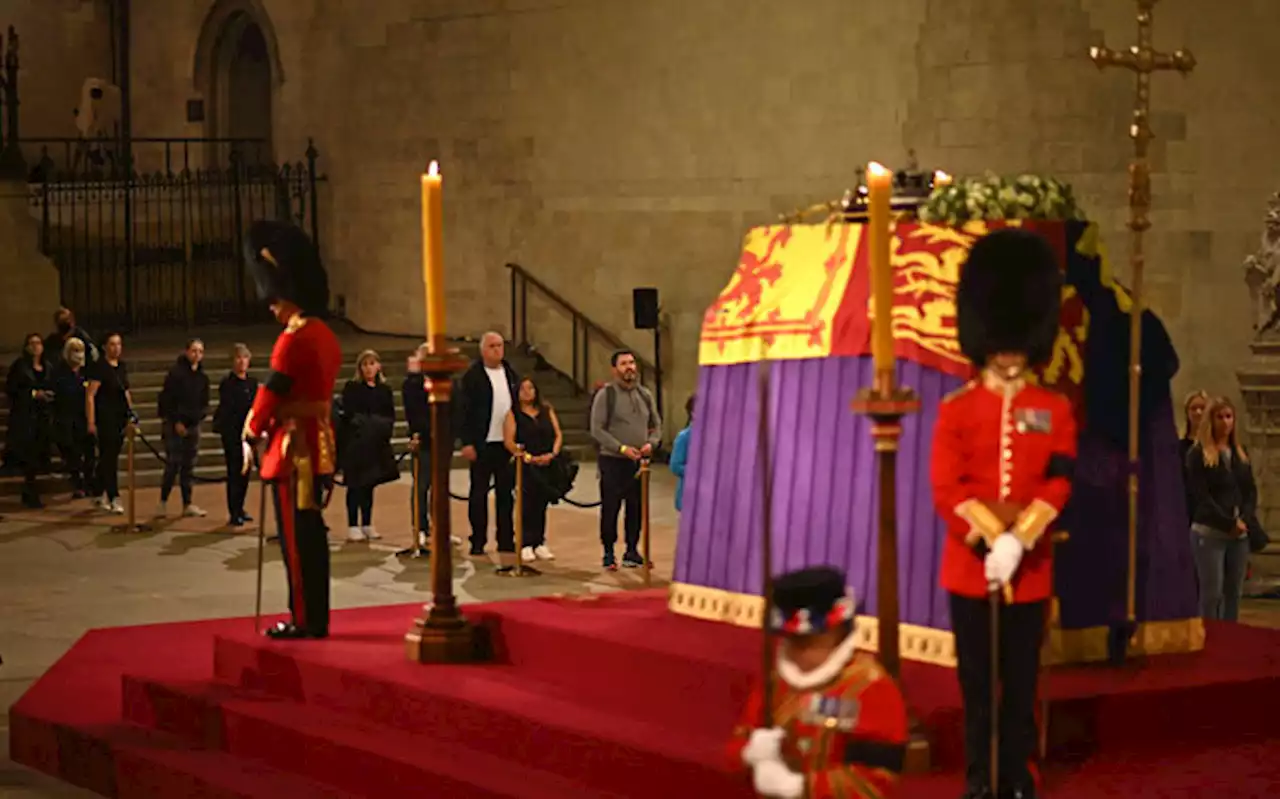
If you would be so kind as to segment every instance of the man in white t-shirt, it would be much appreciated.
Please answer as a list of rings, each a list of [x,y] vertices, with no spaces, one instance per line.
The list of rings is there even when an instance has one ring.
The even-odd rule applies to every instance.
[[[483,556],[488,538],[488,491],[491,481],[495,490],[496,532],[499,553],[514,553],[513,499],[514,469],[503,442],[504,421],[517,395],[518,376],[504,358],[505,346],[502,336],[493,331],[485,333],[481,340],[480,356],[462,376],[460,389],[463,411],[461,430],[462,456],[470,462],[470,485],[468,514],[471,527],[471,556]]]

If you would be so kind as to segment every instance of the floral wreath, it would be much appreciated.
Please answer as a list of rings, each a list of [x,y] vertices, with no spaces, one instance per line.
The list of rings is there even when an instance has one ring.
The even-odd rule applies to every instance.
[[[931,224],[956,226],[966,222],[982,220],[992,221],[1013,219],[1057,221],[1086,220],[1085,215],[1075,200],[1071,186],[1054,178],[1027,174],[1008,178],[989,172],[983,177],[961,178],[951,184],[936,188],[917,210],[919,220]]]

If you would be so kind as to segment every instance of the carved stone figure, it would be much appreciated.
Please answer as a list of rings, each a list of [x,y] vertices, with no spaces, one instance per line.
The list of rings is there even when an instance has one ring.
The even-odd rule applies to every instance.
[[[76,124],[82,142],[76,150],[73,171],[84,158],[86,165],[95,168],[102,168],[108,161],[115,162],[114,144],[115,126],[119,122],[122,108],[121,92],[118,87],[101,78],[89,78],[83,82],[79,106],[75,109]]]
[[[1280,322],[1280,191],[1276,193],[1269,199],[1259,251],[1247,256],[1243,264],[1246,284],[1249,288],[1254,317],[1254,329],[1258,337],[1277,337],[1280,333],[1276,330]]]

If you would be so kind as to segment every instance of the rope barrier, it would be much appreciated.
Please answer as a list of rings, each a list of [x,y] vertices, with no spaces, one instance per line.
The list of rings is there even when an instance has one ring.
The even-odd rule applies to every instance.
[[[167,456],[161,453],[139,430],[136,435],[151,454],[162,465],[167,467],[169,463]],[[587,502],[579,502],[566,496],[561,498],[564,503],[582,509],[593,509],[601,506],[601,501]],[[206,484],[221,484],[226,483],[227,477],[206,477],[193,474],[191,479],[195,482]],[[449,495],[452,500],[460,502],[469,502],[469,496],[457,494],[450,490]],[[397,455],[396,462],[398,468],[405,458],[410,456],[412,450],[407,450]],[[345,486],[344,480],[335,477],[335,485]],[[495,485],[491,483],[487,491],[494,491]]]

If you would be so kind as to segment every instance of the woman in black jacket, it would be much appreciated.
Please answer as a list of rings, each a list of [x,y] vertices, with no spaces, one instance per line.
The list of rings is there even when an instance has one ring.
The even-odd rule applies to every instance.
[[[214,414],[213,428],[219,435],[222,444],[227,471],[226,484],[226,499],[230,526],[238,527],[254,520],[244,508],[250,477],[244,468],[242,443],[243,428],[256,396],[258,385],[257,379],[248,374],[252,355],[245,344],[234,344],[232,352],[232,368],[218,386],[218,406]]]
[[[154,517],[163,519],[167,514],[167,503],[176,479],[179,483],[183,508],[182,515],[188,517],[202,517],[208,514],[193,503],[193,476],[201,435],[200,425],[207,416],[210,402],[210,382],[203,369],[204,343],[199,339],[191,339],[166,376],[158,402],[158,411],[162,421],[162,433],[165,442],[166,459],[161,488],[160,501]]]
[[[93,489],[99,508],[117,515],[125,513],[120,498],[118,479],[118,462],[124,442],[126,426],[137,419],[133,409],[127,366],[122,359],[123,346],[121,334],[111,333],[104,340],[101,359],[90,364],[85,399],[89,435],[95,438],[98,451],[97,469]]]
[[[1187,454],[1186,466],[1193,507],[1191,527],[1193,550],[1199,580],[1202,616],[1207,619],[1237,621],[1249,553],[1249,527],[1258,524],[1256,516],[1257,489],[1247,453],[1237,442],[1235,428],[1235,411],[1231,401],[1218,397],[1209,403],[1196,440]]]
[[[564,496],[556,477],[554,464],[561,451],[562,435],[558,419],[553,408],[542,400],[539,390],[531,378],[525,377],[519,382],[516,406],[507,415],[504,425],[504,444],[513,455],[524,453],[521,513],[523,547],[519,555],[524,562],[531,562],[537,559],[554,560],[554,556],[546,541],[546,521],[548,505]]]
[[[51,369],[45,367],[43,338],[38,334],[29,334],[26,338],[23,354],[10,367],[6,380],[6,389],[9,399],[9,454],[11,463],[21,468],[23,476],[22,503],[29,508],[43,508],[36,483],[37,474],[48,466],[53,400]]]
[[[397,480],[399,475],[391,442],[395,421],[394,397],[383,376],[379,356],[374,350],[366,350],[359,355],[355,377],[344,386],[341,397],[342,417],[338,440],[338,458],[345,485],[349,529],[348,540],[354,542],[378,540],[380,536],[372,524],[374,490],[377,485]]]
[[[87,352],[85,343],[80,338],[68,338],[65,342],[60,363],[53,369],[54,413],[54,439],[59,449],[65,470],[72,482],[74,499],[84,498],[91,489],[95,470],[94,443],[88,432],[85,401],[87,377]]]

